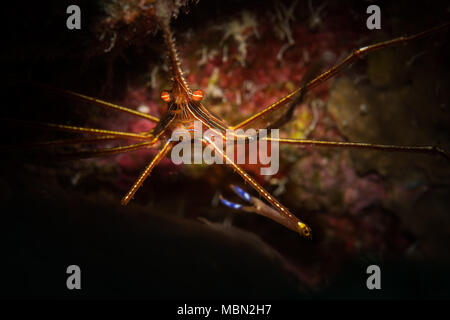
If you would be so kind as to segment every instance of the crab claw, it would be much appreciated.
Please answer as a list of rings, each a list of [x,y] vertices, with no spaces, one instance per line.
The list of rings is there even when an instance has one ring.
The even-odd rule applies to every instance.
[[[241,210],[243,206],[240,204],[232,202],[222,197],[222,195],[220,195],[219,198],[220,202],[224,205],[230,208],[237,210]]]
[[[235,185],[230,185],[231,188],[239,197],[248,202],[251,202],[251,198],[250,194],[245,191],[239,187]]]
[[[233,209],[238,210],[243,210],[248,211],[249,207],[244,206],[238,203],[235,203],[230,201],[226,199],[221,195],[219,197],[220,202],[224,205]],[[245,191],[241,188],[235,185],[230,185],[230,188],[242,199],[247,202],[252,203],[251,198],[252,198],[250,194]]]
[[[222,197],[222,195],[219,196],[220,202],[224,205],[230,208],[258,214],[274,221],[288,228],[289,229],[298,233],[303,237],[307,239],[312,239],[312,235],[310,227],[292,215],[288,216],[282,212],[271,207],[258,198],[252,196],[241,188],[235,185],[230,185],[230,187],[237,196],[251,204],[249,205],[244,205],[232,202]]]

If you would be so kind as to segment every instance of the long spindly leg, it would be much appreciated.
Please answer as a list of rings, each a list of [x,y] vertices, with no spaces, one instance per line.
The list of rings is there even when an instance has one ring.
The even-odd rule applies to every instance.
[[[57,153],[57,157],[64,160],[75,159],[91,158],[107,156],[129,152],[138,150],[152,147],[158,142],[157,138],[152,139],[154,140],[133,144],[124,146],[108,148],[91,150],[82,151],[67,153]],[[6,149],[0,146],[0,152]],[[62,142],[66,142],[66,140],[62,140]]]
[[[244,180],[248,183],[264,198],[276,209],[271,215],[268,211],[267,217],[277,222],[294,231],[299,233],[303,236],[307,238],[311,238],[311,230],[305,223],[300,220],[295,216],[284,206],[275,198],[271,195],[253,178],[231,159],[218,148],[213,142],[209,141],[203,140],[204,145],[209,145],[219,154],[223,157],[227,164],[231,166]]]
[[[347,142],[335,142],[329,141],[311,140],[280,138],[264,137],[260,139],[286,144],[302,145],[307,146],[329,147],[346,148],[350,148],[372,150],[379,150],[397,152],[424,153],[441,155],[450,161],[450,153],[437,146],[400,146],[396,145],[374,144],[369,143]]]
[[[292,101],[292,98],[303,91],[307,91],[317,86],[338,73],[343,69],[360,57],[374,51],[388,47],[406,43],[411,41],[431,35],[447,28],[450,26],[450,22],[444,24],[411,36],[405,36],[367,46],[354,51],[350,54],[342,61],[321,74],[304,85],[298,88],[266,108],[231,128],[234,130],[245,127],[257,120],[274,112],[287,103]]]
[[[130,145],[103,149],[82,151],[62,154],[61,157],[64,159],[75,159],[90,158],[107,156],[129,152],[138,150],[151,147],[157,142],[157,139],[153,139],[155,140],[150,141],[133,144]]]
[[[78,93],[69,90],[65,90],[51,87],[46,85],[40,84],[33,84],[36,86],[42,87],[56,92],[60,94],[68,96],[83,101],[87,102],[103,107],[120,111],[135,115],[155,122],[159,122],[159,118],[131,109],[121,106],[108,102],[95,98]]]
[[[24,125],[28,126],[61,131],[79,133],[91,134],[99,136],[113,136],[123,138],[138,140],[148,140],[152,135],[117,131],[108,130],[92,128],[79,127],[75,126],[64,125],[47,123],[33,122],[20,120],[8,120],[9,123],[14,122],[20,125]]]
[[[29,148],[50,147],[54,147],[71,145],[84,144],[89,144],[108,141],[115,140],[126,139],[121,137],[114,136],[102,136],[86,137],[70,139],[65,139],[49,141],[30,143],[20,145],[15,148],[25,148],[23,147]],[[154,136],[150,135],[146,132],[140,132],[137,134],[146,135],[150,139],[156,139],[161,135]],[[131,138],[126,138],[127,139]]]
[[[125,195],[121,201],[122,206],[123,205],[127,205],[129,202],[133,197],[136,192],[142,185],[145,180],[149,175],[153,169],[170,150],[172,147],[174,142],[170,140],[168,140],[163,147],[141,174],[137,180],[133,185],[126,195]]]

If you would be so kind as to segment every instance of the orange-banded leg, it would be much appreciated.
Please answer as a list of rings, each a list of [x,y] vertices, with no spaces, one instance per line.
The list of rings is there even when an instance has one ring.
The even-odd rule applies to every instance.
[[[151,140],[130,145],[108,148],[102,149],[98,149],[82,151],[66,153],[56,153],[57,159],[67,160],[89,158],[107,156],[119,154],[143,149],[153,147],[158,141],[158,137]],[[96,142],[102,138],[93,138],[91,139],[78,139],[55,141],[39,143],[35,144],[25,145],[20,146],[20,148],[27,147],[32,147],[51,146],[56,145],[56,146],[72,144],[78,144],[81,142]],[[5,151],[11,149],[16,149],[19,147],[0,147],[0,151]],[[109,139],[117,139],[115,136]]]
[[[206,145],[211,145],[214,150],[223,157],[227,164],[231,166],[244,180],[248,183],[264,198],[277,210],[272,213],[265,216],[277,222],[294,231],[299,233],[306,238],[312,238],[311,229],[305,223],[300,220],[295,216],[284,206],[275,198],[271,195],[253,178],[231,159],[218,148],[213,142],[203,139],[202,142]]]
[[[14,148],[30,148],[49,147],[53,147],[70,145],[83,144],[90,144],[100,142],[115,140],[121,139],[115,136],[101,136],[97,137],[89,137],[83,138],[67,139],[48,141],[32,143],[23,144],[19,146],[15,146]]]
[[[18,120],[8,119],[7,122],[12,123],[17,123],[18,125],[22,125],[40,128],[47,129],[51,129],[59,131],[78,133],[90,134],[100,136],[114,136],[120,138],[132,139],[137,140],[147,140],[151,138],[151,134],[143,134],[117,131],[101,129],[80,127],[74,126],[56,124],[48,123],[34,122],[22,120]]]
[[[171,149],[175,142],[174,142],[169,139],[158,153],[144,170],[128,192],[121,201],[121,205],[127,205],[133,197],[136,192],[142,185],[145,180],[150,174],[153,169]]]
[[[94,150],[81,151],[77,152],[61,154],[63,155],[59,156],[65,159],[73,159],[92,158],[96,157],[109,156],[123,153],[149,148],[155,144],[159,140],[155,139],[153,140],[124,146],[109,148]]]
[[[152,147],[154,145],[158,142],[159,136],[154,137],[151,135],[146,135],[148,141],[124,146],[101,149],[97,149],[67,153],[57,153],[58,157],[66,160],[71,159],[89,158],[113,155]],[[111,136],[96,136],[92,137],[88,137],[71,139],[67,139],[23,144],[18,146],[0,146],[0,151],[17,150],[22,150],[32,148],[58,147],[72,145],[80,145],[87,144],[124,139],[123,137]],[[145,131],[140,134],[147,134]],[[141,140],[140,136],[138,140]]]
[[[379,150],[397,152],[422,153],[434,154],[439,155],[444,157],[450,161],[450,153],[437,146],[402,146],[394,145],[374,144],[368,143],[346,142],[335,142],[329,141],[311,140],[280,138],[264,137],[260,139],[275,142],[289,144],[309,146],[327,147],[350,148],[372,150]]]
[[[377,50],[393,46],[402,44],[425,37],[429,36],[450,27],[450,21],[444,24],[411,36],[405,36],[363,47],[354,51],[350,54],[342,61],[305,84],[304,86],[300,87],[261,111],[232,127],[230,128],[234,130],[241,128],[247,127],[254,122],[259,119],[267,116],[289,102],[291,102],[293,97],[303,91],[312,89],[335,75],[360,57]]]

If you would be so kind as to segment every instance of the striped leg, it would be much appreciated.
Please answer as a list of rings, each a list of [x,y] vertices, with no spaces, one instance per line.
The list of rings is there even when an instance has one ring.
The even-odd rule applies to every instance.
[[[123,205],[127,205],[129,202],[134,196],[136,192],[142,185],[145,180],[150,174],[153,169],[170,150],[172,148],[173,144],[172,140],[168,140],[164,146],[154,158],[141,174],[137,180],[133,185],[126,195],[125,195],[121,201],[122,206]]]
[[[350,148],[372,150],[379,150],[397,152],[423,153],[434,154],[439,155],[444,157],[450,161],[450,153],[437,146],[399,146],[395,145],[373,144],[367,143],[345,142],[336,142],[328,141],[310,140],[296,139],[278,138],[264,137],[263,140],[272,141],[280,143],[289,144],[309,146],[328,147],[346,148]]]
[[[114,136],[118,138],[122,138],[138,140],[148,140],[152,136],[148,134],[142,134],[116,131],[100,129],[93,128],[89,128],[73,126],[56,124],[35,122],[20,120],[4,120],[10,123],[16,123],[22,125],[41,128],[69,132],[80,133],[91,134],[99,136]]]
[[[269,206],[265,203],[259,199],[251,195],[239,187],[235,185],[231,185],[230,187],[234,192],[236,194],[243,200],[248,204],[244,205],[232,202],[226,199],[222,195],[218,196],[222,204],[226,206],[235,210],[241,210],[258,214],[266,217],[270,219],[275,216],[279,216],[279,213],[273,208]]]
[[[83,138],[67,139],[50,141],[31,143],[24,144],[17,146],[11,147],[11,149],[24,148],[31,148],[50,147],[54,147],[71,145],[82,144],[90,144],[94,143],[115,140],[122,139],[114,136],[100,136],[98,137],[91,137]]]
[[[42,84],[33,83],[33,85],[44,88],[48,90],[54,91],[60,94],[77,99],[83,101],[87,102],[103,107],[124,112],[131,114],[150,120],[154,122],[158,122],[159,120],[157,117],[140,112],[135,110],[124,107],[108,102],[95,98],[78,93],[72,91],[55,88]]]
[[[441,31],[449,27],[450,27],[450,22],[449,22],[442,25],[411,36],[405,36],[367,46],[354,51],[342,61],[310,81],[305,85],[295,90],[286,96],[252,116],[231,128],[234,130],[248,126],[258,119],[269,115],[287,103],[291,102],[293,97],[303,91],[307,91],[317,86],[335,75],[360,57],[374,51],[388,47],[402,44],[428,36]]]
[[[109,148],[97,150],[93,150],[83,151],[65,154],[60,156],[64,159],[73,159],[90,158],[106,156],[114,155],[138,150],[148,148],[155,144],[157,141],[156,139],[154,140],[125,146]]]
[[[211,145],[215,151],[223,157],[227,164],[231,166],[244,180],[248,183],[264,198],[276,209],[272,212],[268,211],[266,217],[271,219],[298,233],[306,238],[311,238],[311,230],[305,223],[301,221],[296,217],[285,207],[276,199],[271,195],[253,178],[231,159],[218,148],[214,143],[203,140],[203,143],[207,145]]]

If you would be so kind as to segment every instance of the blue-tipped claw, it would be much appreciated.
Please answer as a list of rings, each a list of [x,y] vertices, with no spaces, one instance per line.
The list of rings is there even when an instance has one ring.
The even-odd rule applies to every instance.
[[[233,209],[238,210],[242,209],[243,206],[241,204],[235,203],[232,202],[226,199],[224,199],[221,195],[219,198],[221,203],[224,205]]]
[[[239,187],[235,185],[231,185],[231,187],[233,190],[239,197],[248,202],[251,202],[251,198],[250,194],[246,192],[242,189]]]

